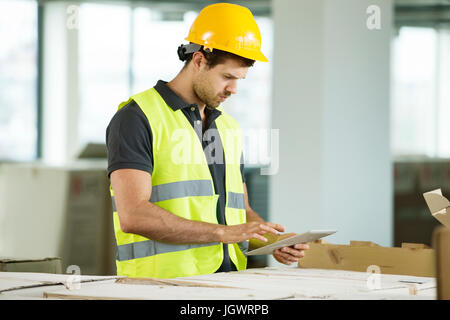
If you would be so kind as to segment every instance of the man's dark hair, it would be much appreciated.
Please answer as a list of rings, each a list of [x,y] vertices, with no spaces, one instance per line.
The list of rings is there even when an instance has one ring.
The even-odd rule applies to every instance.
[[[223,63],[228,59],[233,59],[239,62],[242,66],[246,67],[250,67],[254,65],[255,60],[253,60],[239,56],[235,54],[217,49],[213,49],[212,52],[203,50],[203,45],[199,51],[202,52],[206,59],[208,67],[212,68],[217,65]],[[192,59],[193,53],[188,53],[185,63],[186,67]]]

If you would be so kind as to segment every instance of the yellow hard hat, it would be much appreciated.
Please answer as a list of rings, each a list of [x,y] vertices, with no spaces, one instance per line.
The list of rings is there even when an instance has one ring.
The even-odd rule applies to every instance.
[[[269,60],[260,52],[261,44],[261,37],[259,29],[251,12],[248,8],[239,5],[227,3],[216,3],[203,8],[191,26],[189,33],[185,40],[202,46],[206,49],[217,49],[229,52],[253,60],[266,62]]]

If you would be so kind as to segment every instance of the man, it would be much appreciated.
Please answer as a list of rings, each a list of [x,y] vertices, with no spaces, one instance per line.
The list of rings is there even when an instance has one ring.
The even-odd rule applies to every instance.
[[[179,47],[178,52],[180,59],[187,62],[179,73],[171,82],[158,81],[155,87],[133,96],[122,104],[107,129],[108,165],[114,209],[114,224],[117,247],[117,274],[138,277],[169,278],[246,269],[246,254],[250,239],[266,241],[269,234],[275,235],[285,230],[283,226],[264,221],[249,205],[243,171],[242,140],[239,124],[218,106],[237,90],[237,81],[244,78],[255,60],[268,61],[260,51],[260,33],[252,14],[247,8],[237,5],[221,3],[204,8],[194,22],[186,39],[191,43]],[[303,256],[307,245],[300,244],[293,247],[283,248],[274,252],[274,256],[280,263],[291,264]]]

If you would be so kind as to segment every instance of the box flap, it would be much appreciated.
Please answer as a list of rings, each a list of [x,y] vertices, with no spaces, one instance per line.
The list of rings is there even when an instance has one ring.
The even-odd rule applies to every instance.
[[[444,225],[450,227],[450,201],[442,195],[441,189],[437,189],[423,194],[426,202],[432,215],[440,222]]]
[[[61,258],[57,257],[49,257],[37,259],[38,258],[24,258],[6,257],[0,256],[0,263],[20,263],[33,262],[50,261],[57,260],[61,260]]]

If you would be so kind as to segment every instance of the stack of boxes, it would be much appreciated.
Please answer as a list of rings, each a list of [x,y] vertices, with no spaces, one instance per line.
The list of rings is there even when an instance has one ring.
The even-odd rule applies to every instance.
[[[82,275],[115,275],[115,242],[113,234],[111,201],[109,191],[109,182],[106,171],[106,163],[102,162],[81,161],[67,166],[50,166],[38,163],[26,164],[1,164],[0,169],[0,247],[0,256],[16,260],[40,259],[50,257],[61,257],[63,274],[73,264]]]

